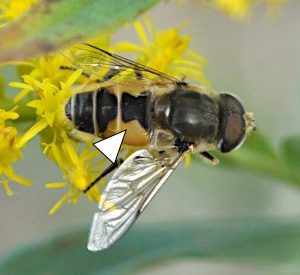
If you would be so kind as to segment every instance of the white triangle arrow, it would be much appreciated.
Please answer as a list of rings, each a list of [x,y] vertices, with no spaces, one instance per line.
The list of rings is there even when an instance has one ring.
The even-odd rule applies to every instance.
[[[93,144],[99,151],[103,154],[113,163],[115,163],[116,160],[121,146],[126,132],[126,130],[123,131],[118,133],[105,139],[104,139]]]

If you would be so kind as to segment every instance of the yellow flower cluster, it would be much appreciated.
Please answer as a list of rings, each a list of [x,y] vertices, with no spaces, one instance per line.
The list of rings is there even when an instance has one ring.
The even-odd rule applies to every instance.
[[[23,89],[17,96],[14,101],[17,102],[23,99],[28,93],[32,92],[36,93],[37,98],[28,102],[27,106],[36,109],[37,122],[20,138],[16,144],[16,149],[23,146],[36,135],[40,134],[42,142],[43,151],[50,159],[55,161],[63,172],[64,182],[47,184],[46,186],[50,188],[60,187],[64,187],[71,184],[70,191],[50,210],[50,214],[54,213],[62,203],[68,200],[72,202],[76,202],[79,195],[98,174],[97,167],[99,171],[99,163],[93,165],[92,162],[97,154],[95,150],[90,152],[91,145],[86,145],[81,151],[77,142],[69,137],[62,114],[66,101],[72,96],[71,88],[81,75],[82,70],[78,70],[74,72],[68,77],[65,75],[66,81],[61,81],[58,85],[52,84],[56,82],[57,78],[51,79],[51,74],[41,82],[31,75],[36,75],[40,76],[45,68],[35,66],[31,73],[22,76],[24,83],[12,82],[10,86]],[[95,201],[99,201],[100,195],[97,185],[87,193],[89,198]],[[45,63],[40,60],[37,64],[46,64],[49,66],[57,67],[59,73],[59,68],[57,63],[57,57],[48,58],[49,62]],[[64,74],[70,74],[69,72],[64,72]]]
[[[211,3],[216,7],[227,14],[228,15],[233,18],[242,19],[250,15],[252,8],[255,4],[262,3],[268,4],[269,8],[273,8],[274,9],[279,5],[288,2],[288,0],[211,0]]]
[[[15,127],[10,126],[6,126],[5,123],[8,120],[15,120],[20,116],[13,110],[7,111],[0,109],[0,167],[0,184],[3,184],[5,188],[8,195],[12,195],[13,193],[9,186],[9,180],[15,181],[25,185],[31,185],[31,181],[24,178],[14,173],[13,166],[12,168],[12,163],[18,161],[22,156],[22,154],[19,147],[15,146],[18,141],[17,131]]]
[[[159,71],[182,79],[187,78],[190,80],[194,80],[198,83],[200,83],[205,86],[210,86],[210,83],[206,79],[203,73],[203,68],[206,64],[205,58],[189,48],[190,40],[189,35],[183,36],[180,33],[180,28],[175,28],[164,30],[156,30],[153,25],[149,17],[145,17],[145,28],[139,20],[134,25],[134,26],[142,45],[139,45],[127,42],[119,42],[112,48],[116,51],[121,52],[130,52],[135,53],[135,60],[142,64]]]

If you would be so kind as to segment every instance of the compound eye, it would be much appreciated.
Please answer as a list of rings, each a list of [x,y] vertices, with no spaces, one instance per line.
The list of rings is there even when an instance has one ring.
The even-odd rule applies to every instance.
[[[239,145],[241,145],[244,139],[246,131],[246,125],[244,117],[244,109],[242,105],[238,99],[231,95],[227,94],[221,94],[220,97],[221,101],[220,108],[221,121],[220,125],[219,134],[220,141],[218,147],[222,153],[226,153],[238,148]]]

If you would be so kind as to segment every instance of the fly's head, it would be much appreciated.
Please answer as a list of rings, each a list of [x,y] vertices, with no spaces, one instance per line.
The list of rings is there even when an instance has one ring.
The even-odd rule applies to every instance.
[[[248,134],[255,129],[253,114],[249,112],[245,112],[242,103],[234,96],[230,94],[222,93],[220,95],[219,110],[219,119],[220,117],[218,136],[219,140],[217,148],[220,152],[225,153],[229,152],[240,147],[243,143]]]

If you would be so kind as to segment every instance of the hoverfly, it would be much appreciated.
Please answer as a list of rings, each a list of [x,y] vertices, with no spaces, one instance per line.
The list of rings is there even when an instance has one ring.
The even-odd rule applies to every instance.
[[[71,134],[91,140],[105,138],[127,129],[123,143],[137,150],[118,167],[111,167],[93,182],[93,184],[109,171],[118,168],[102,193],[99,205],[99,212],[95,214],[91,228],[88,246],[88,250],[97,251],[108,248],[126,233],[154,196],[188,152],[198,155],[209,162],[217,165],[218,161],[209,151],[217,150],[223,153],[229,152],[241,146],[245,138],[254,128],[253,113],[245,112],[242,103],[233,95],[226,93],[219,94],[204,87],[192,85],[173,77],[88,44],[79,49],[81,54],[73,53],[73,63],[83,69],[85,76],[96,75],[97,79],[91,83],[77,87],[73,96],[67,103],[65,107],[65,115],[72,129]],[[106,69],[106,73],[101,76],[101,69]]]

